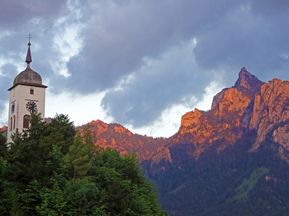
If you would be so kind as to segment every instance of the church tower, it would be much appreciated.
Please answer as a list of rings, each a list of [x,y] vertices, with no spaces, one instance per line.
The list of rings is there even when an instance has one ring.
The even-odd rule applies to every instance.
[[[32,61],[30,46],[31,46],[30,38],[29,36],[28,48],[27,52],[26,59],[27,66],[25,70],[18,74],[15,78],[12,87],[8,88],[9,94],[9,103],[8,124],[7,143],[12,142],[12,135],[17,132],[21,133],[24,130],[29,127],[30,117],[31,112],[35,112],[40,113],[41,118],[44,118],[45,110],[45,91],[47,86],[43,85],[41,76],[36,72],[31,69],[30,65]]]

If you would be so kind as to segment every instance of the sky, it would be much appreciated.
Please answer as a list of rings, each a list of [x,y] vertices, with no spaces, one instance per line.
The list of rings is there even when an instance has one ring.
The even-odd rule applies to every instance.
[[[57,113],[67,114],[76,126],[98,119],[110,123],[115,122],[123,125],[134,132],[156,137],[162,136],[167,137],[177,132],[183,114],[194,109],[209,110],[214,95],[223,88],[232,86],[238,77],[238,73],[243,66],[263,81],[268,81],[274,77],[289,80],[289,0],[283,0],[166,0],[28,0],[24,1],[14,0],[0,0],[0,125],[6,125],[8,113],[8,89],[12,84],[16,75],[26,68],[25,58],[29,32],[32,36],[31,42],[32,60],[31,67],[41,75],[44,84],[48,85],[46,99],[46,116],[53,117]]]

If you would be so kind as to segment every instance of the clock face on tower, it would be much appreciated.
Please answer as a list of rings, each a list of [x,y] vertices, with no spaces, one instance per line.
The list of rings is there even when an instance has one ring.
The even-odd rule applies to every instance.
[[[26,103],[26,109],[30,112],[32,113],[37,112],[37,105],[35,101],[30,101]]]

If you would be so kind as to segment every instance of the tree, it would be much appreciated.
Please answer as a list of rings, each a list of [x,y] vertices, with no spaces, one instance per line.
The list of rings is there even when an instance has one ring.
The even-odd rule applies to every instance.
[[[143,215],[164,215],[158,204],[152,185],[147,181],[139,169],[138,164],[134,156],[121,156],[115,151],[93,148],[93,140],[87,131],[83,137],[76,135],[74,127],[66,115],[56,115],[51,124],[47,124],[40,119],[39,115],[31,113],[31,120],[30,127],[21,134],[16,134],[10,147],[0,159],[0,194],[0,211],[5,215],[95,215],[99,216],[112,215],[126,216]]]
[[[6,139],[0,132],[0,157],[5,157],[5,156],[7,153],[7,148]]]
[[[94,159],[93,163],[92,174],[94,181],[99,183],[104,195],[103,200],[106,212],[108,212],[112,215],[164,215],[158,204],[151,184],[149,184],[138,167],[136,159],[134,156],[129,156],[121,157],[116,151],[106,150],[98,153]]]
[[[79,136],[76,136],[73,144],[71,145],[70,146],[69,151],[67,155],[70,162],[72,166],[73,172],[73,178],[79,178],[85,176],[89,170],[91,166],[90,154],[89,150],[89,146],[84,144]]]

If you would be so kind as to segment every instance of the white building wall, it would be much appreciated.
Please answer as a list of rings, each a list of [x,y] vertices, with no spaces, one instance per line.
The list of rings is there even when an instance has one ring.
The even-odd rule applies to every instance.
[[[21,133],[22,131],[23,133],[23,118],[26,114],[30,115],[29,111],[26,108],[26,104],[30,101],[34,101],[37,105],[37,112],[41,114],[40,115],[43,119],[45,115],[45,88],[41,87],[31,86],[22,85],[18,85],[9,91],[9,109],[8,126],[7,141],[8,143],[12,142],[11,136],[17,131]],[[15,105],[15,109],[13,113],[12,111],[12,106],[13,102]],[[33,89],[34,93],[30,94],[30,89]],[[15,115],[15,128],[14,125],[13,119]],[[11,117],[12,119],[12,130],[11,127]]]

